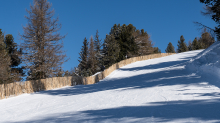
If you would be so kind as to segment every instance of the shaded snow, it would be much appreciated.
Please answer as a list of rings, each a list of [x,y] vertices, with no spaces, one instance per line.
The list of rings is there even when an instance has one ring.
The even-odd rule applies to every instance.
[[[205,66],[213,66],[218,72],[218,63],[214,60],[218,60],[218,53],[216,48],[216,54],[214,54],[215,49],[210,48],[205,50],[192,51],[173,55],[165,57],[136,62],[123,67],[115,71],[103,80],[98,83],[91,85],[80,85],[47,91],[38,92],[33,94],[26,94],[8,99],[0,100],[0,122],[7,123],[33,123],[45,123],[43,122],[58,123],[63,122],[68,123],[77,122],[94,123],[101,122],[99,123],[124,122],[132,123],[141,122],[145,123],[150,122],[220,122],[220,90],[218,84],[216,84],[217,76],[210,74],[210,76],[203,76],[204,74],[201,70],[207,73]],[[216,59],[208,60],[213,54]]]

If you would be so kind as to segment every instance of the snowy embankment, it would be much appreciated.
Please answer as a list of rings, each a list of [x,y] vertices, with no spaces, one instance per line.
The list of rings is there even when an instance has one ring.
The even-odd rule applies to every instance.
[[[78,122],[95,123],[110,122],[139,122],[175,122],[220,122],[220,92],[219,85],[216,81],[218,77],[216,73],[219,67],[218,62],[218,53],[217,49],[219,43],[215,43],[217,47],[213,46],[206,50],[191,51],[165,57],[136,62],[125,66],[115,71],[98,83],[91,85],[79,85],[52,90],[39,92],[32,94],[26,94],[8,99],[0,100],[0,122],[7,123],[42,123],[47,122],[58,123],[63,122],[67,123]],[[207,66],[211,66],[214,70],[213,74],[204,73],[211,71]],[[213,60],[209,60],[211,55],[213,56]]]
[[[200,75],[205,76],[206,76],[211,79],[212,79],[212,82],[215,79],[217,83],[215,83],[220,85],[220,52],[220,42],[216,42],[211,46],[205,50],[204,50],[200,53],[193,59],[190,60],[186,66],[186,69],[191,70],[189,71],[195,72]],[[209,77],[212,76],[213,78]]]

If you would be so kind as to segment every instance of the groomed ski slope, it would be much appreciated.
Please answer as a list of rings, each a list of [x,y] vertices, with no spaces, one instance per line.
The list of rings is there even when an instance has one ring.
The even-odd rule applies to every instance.
[[[136,62],[116,70],[106,78],[98,83],[91,85],[80,85],[53,90],[39,92],[32,94],[26,94],[8,99],[0,100],[0,122],[7,123],[61,123],[59,122],[68,123],[99,123],[109,123],[113,122],[128,123],[139,122],[137,123],[160,122],[203,122],[207,123],[212,122],[220,122],[220,91],[217,77],[208,74],[204,75],[199,71],[195,69],[195,65],[192,65],[192,62],[200,52],[204,52],[202,49],[197,51],[191,51],[165,57]]]

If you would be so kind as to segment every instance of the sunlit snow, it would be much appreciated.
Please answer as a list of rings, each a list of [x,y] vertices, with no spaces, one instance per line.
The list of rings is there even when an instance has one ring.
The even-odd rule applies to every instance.
[[[7,123],[42,123],[47,122],[54,123],[58,123],[62,122],[69,123],[83,122],[94,123],[100,122],[101,123],[121,122],[126,123],[141,122],[145,123],[150,122],[220,122],[220,80],[219,82],[220,66],[219,62],[220,56],[220,43],[218,42],[205,50],[200,50],[181,53],[165,57],[136,62],[123,67],[115,71],[103,80],[98,83],[91,85],[80,85],[47,91],[38,92],[33,94],[26,94],[8,99],[0,100],[0,122]]]

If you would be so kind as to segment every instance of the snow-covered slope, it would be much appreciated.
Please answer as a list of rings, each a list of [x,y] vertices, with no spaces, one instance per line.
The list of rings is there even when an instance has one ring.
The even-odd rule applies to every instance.
[[[194,58],[189,61],[186,67],[186,69],[188,69],[192,71],[192,72],[196,72],[198,74],[204,76],[208,76],[206,77],[213,79],[211,80],[216,79],[216,84],[219,84],[220,86],[220,80],[219,82],[220,76],[220,42],[215,42],[214,44],[205,50],[204,50],[200,53]],[[215,78],[212,78],[213,76]],[[211,75],[212,77],[210,77]]]
[[[216,48],[216,53],[211,53],[216,47],[212,46],[215,48],[210,48],[204,51],[202,50],[187,52],[160,58],[137,62],[123,67],[115,71],[106,78],[98,83],[91,85],[79,85],[72,87],[66,87],[59,89],[39,92],[32,94],[26,94],[8,99],[0,100],[0,122],[7,123],[33,123],[31,122],[40,123],[48,122],[51,123],[58,123],[62,122],[69,123],[84,122],[88,123],[107,122],[136,122],[144,122],[142,123],[152,122],[220,122],[220,90],[218,84],[216,84],[217,77],[213,74],[209,76],[203,76],[207,68],[202,66],[213,66],[218,72],[218,63],[214,61],[219,57]],[[209,59],[209,55],[214,55],[212,63]],[[207,61],[203,58],[208,58]]]

